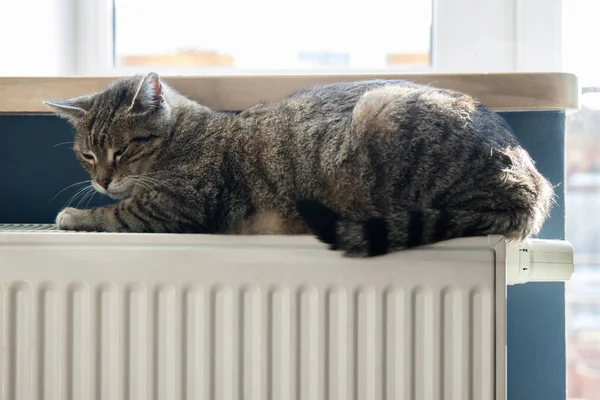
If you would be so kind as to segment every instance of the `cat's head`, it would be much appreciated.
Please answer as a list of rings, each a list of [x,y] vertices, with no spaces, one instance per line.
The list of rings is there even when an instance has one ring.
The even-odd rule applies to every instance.
[[[136,185],[142,185],[152,178],[145,175],[149,170],[155,157],[161,149],[172,128],[171,107],[165,97],[164,86],[156,72],[142,76],[138,76],[123,78],[113,83],[104,91],[71,99],[50,101],[44,103],[53,108],[56,114],[67,119],[75,127],[74,151],[79,162],[90,174],[95,189],[114,198],[123,198],[129,196]]]

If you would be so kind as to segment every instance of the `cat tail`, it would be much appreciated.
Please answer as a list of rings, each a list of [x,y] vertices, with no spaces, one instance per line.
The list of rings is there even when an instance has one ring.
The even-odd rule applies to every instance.
[[[311,200],[303,200],[296,203],[297,210],[310,231],[321,241],[329,245],[330,249],[343,251],[346,256],[363,257],[373,257],[404,249],[425,245],[460,237],[484,236],[490,234],[504,235],[507,239],[522,240],[536,233],[539,229],[538,223],[530,211],[522,209],[499,211],[484,211],[427,209],[419,210],[399,210],[387,216],[361,220],[352,220],[342,216],[320,202]]]

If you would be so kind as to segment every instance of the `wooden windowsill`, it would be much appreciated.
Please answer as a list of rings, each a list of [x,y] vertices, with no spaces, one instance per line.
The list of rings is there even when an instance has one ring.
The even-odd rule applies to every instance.
[[[491,108],[497,111],[568,110],[579,109],[580,91],[576,76],[565,73],[495,73],[491,74],[380,74],[282,75],[182,76],[178,77],[164,76],[164,80],[177,90],[209,107],[219,110],[242,110],[262,101],[271,101],[280,99],[301,88],[314,85],[336,82],[361,80],[377,78],[404,79],[433,86],[457,90],[470,94]],[[35,78],[0,78],[0,113],[50,113],[51,111],[42,101],[68,98],[103,90],[116,77],[61,77],[55,78],[37,77]]]

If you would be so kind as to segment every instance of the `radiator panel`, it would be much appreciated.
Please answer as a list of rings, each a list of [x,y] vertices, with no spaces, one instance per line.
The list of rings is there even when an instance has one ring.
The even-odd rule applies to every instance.
[[[497,399],[497,350],[497,323],[496,254],[488,248],[459,251],[455,249],[418,250],[370,261],[346,259],[315,246],[237,246],[226,251],[217,247],[162,244],[68,242],[68,235],[51,235],[59,240],[35,246],[0,244],[0,332],[3,337],[1,399],[112,399],[293,400],[376,399],[420,400]]]

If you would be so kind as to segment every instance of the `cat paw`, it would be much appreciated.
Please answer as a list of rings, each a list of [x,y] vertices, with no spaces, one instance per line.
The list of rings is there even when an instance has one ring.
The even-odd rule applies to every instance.
[[[81,229],[81,226],[78,226],[78,220],[80,220],[81,213],[85,211],[74,208],[69,207],[64,209],[57,215],[56,220],[56,226],[61,230],[76,230]]]

